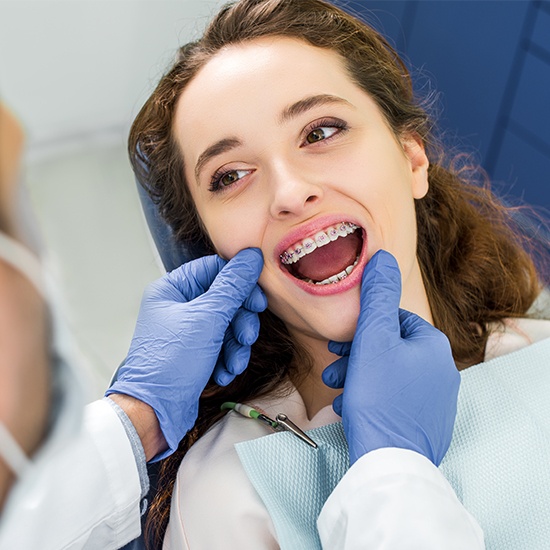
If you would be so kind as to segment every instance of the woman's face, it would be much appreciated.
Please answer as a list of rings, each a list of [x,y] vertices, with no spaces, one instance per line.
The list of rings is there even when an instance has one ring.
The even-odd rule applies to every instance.
[[[378,249],[386,249],[398,259],[403,279],[402,306],[430,319],[430,313],[416,257],[416,226],[413,200],[426,195],[428,162],[421,144],[412,137],[398,141],[372,98],[351,81],[337,53],[313,47],[301,41],[287,38],[264,38],[223,49],[203,67],[186,88],[177,105],[175,131],[183,153],[187,181],[199,213],[219,254],[228,259],[245,247],[260,247],[266,262],[259,281],[268,298],[269,308],[284,320],[291,334],[305,342],[333,340],[346,341],[352,338],[358,318],[361,275],[367,262]]]

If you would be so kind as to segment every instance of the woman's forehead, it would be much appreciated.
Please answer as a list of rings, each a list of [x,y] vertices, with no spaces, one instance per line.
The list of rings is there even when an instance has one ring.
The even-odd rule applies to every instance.
[[[176,128],[192,128],[199,133],[195,136],[199,141],[202,134],[210,131],[213,126],[230,125],[250,114],[259,118],[277,117],[290,105],[303,98],[322,95],[329,95],[349,101],[353,95],[362,92],[351,80],[339,55],[331,50],[314,47],[301,40],[283,37],[268,37],[226,47],[205,64],[188,85],[179,98],[176,114]]]

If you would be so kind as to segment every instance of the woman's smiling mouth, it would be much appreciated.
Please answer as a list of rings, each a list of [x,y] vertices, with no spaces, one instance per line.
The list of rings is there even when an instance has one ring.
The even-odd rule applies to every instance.
[[[322,288],[322,294],[331,294],[343,291],[356,284],[355,280],[348,280],[353,274],[363,255],[364,247],[364,232],[357,224],[347,221],[343,221],[327,226],[322,230],[315,232],[303,239],[297,241],[282,252],[279,257],[284,271],[290,274],[296,283],[309,292],[317,294]],[[342,285],[345,280],[351,284]]]

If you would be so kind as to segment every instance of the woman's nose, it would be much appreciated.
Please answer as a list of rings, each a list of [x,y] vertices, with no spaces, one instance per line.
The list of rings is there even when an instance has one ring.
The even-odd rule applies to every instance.
[[[313,177],[287,167],[278,166],[274,171],[270,180],[270,186],[272,190],[271,212],[272,218],[287,218],[295,215],[299,216],[319,202],[322,197],[323,192],[321,186],[313,182]]]

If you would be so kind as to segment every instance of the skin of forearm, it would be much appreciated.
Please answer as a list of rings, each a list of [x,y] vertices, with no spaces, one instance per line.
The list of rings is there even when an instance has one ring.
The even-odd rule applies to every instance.
[[[160,427],[159,421],[153,409],[145,403],[133,397],[123,394],[112,394],[108,397],[119,405],[129,418],[136,430],[143,446],[147,462],[155,456],[167,448],[167,444]]]

